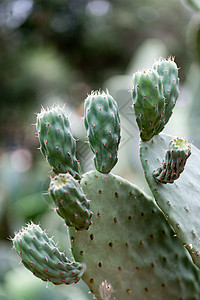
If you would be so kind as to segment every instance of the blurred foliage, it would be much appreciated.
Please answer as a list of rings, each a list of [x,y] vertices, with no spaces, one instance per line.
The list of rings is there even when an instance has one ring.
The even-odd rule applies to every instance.
[[[181,75],[184,79],[188,66],[187,53],[185,49],[185,32],[190,15],[190,11],[186,10],[180,1],[168,0],[169,1],[151,0],[134,1],[132,0],[116,1],[100,0],[11,0],[3,0],[0,4],[0,95],[1,102],[0,119],[0,136],[1,146],[14,146],[23,141],[23,125],[28,124],[30,119],[34,120],[30,112],[37,111],[43,101],[53,95],[60,95],[69,96],[74,106],[79,106],[81,101],[91,89],[98,89],[106,79],[115,74],[122,74],[126,68],[135,50],[143,41],[149,37],[159,38],[169,47],[169,51],[172,55],[176,54],[176,60],[183,69]]]
[[[192,7],[192,8],[196,10],[200,10],[200,4],[199,0],[186,0],[186,3]]]
[[[51,200],[46,193],[49,183],[50,169],[37,149],[39,144],[35,135],[35,127],[30,125],[35,123],[35,113],[40,110],[41,105],[47,106],[55,103],[66,104],[65,108],[70,117],[73,132],[78,141],[77,145],[78,155],[84,171],[93,168],[92,158],[85,140],[86,133],[82,125],[83,101],[91,90],[108,87],[118,102],[123,126],[123,136],[119,162],[114,171],[128,179],[135,177],[135,182],[146,189],[138,157],[138,132],[130,107],[131,103],[130,96],[127,92],[131,87],[131,75],[137,68],[148,67],[154,57],[171,55],[176,57],[177,66],[181,66],[180,72],[181,82],[192,83],[181,92],[181,105],[177,108],[176,121],[170,128],[186,129],[188,122],[180,128],[179,121],[183,115],[187,115],[188,105],[192,108],[190,113],[195,135],[199,135],[199,113],[200,101],[199,97],[200,29],[199,13],[195,10],[200,0],[170,0],[166,1],[154,0],[47,0],[0,0],[0,170],[0,286],[0,299],[5,300],[70,300],[77,299],[81,300],[92,299],[82,282],[77,288],[73,286],[69,289],[53,287],[46,288],[44,283],[35,278],[20,266],[18,257],[11,249],[11,242],[6,240],[27,221],[31,220],[42,223],[49,233],[54,235],[68,255],[70,247],[66,228],[53,212]],[[192,63],[195,67],[191,68]]]

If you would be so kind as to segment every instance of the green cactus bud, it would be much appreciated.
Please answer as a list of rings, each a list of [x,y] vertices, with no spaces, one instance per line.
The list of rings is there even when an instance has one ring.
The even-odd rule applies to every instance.
[[[163,92],[162,82],[161,78],[155,70],[146,70],[148,71],[138,72],[133,75],[133,81],[134,85],[132,90],[132,94],[134,103],[134,108],[136,119],[140,132],[140,136],[143,141],[147,141],[151,139],[155,135],[157,135],[160,131],[160,124],[163,123],[164,117],[164,104],[165,102]]]
[[[176,139],[172,140],[169,145],[169,150],[167,150],[163,164],[156,170],[154,170],[153,175],[155,179],[157,182],[166,184],[167,183],[173,183],[174,181],[175,180],[179,178],[181,173],[183,172],[186,162],[191,153],[191,145],[182,139]]]
[[[85,101],[85,111],[84,122],[87,132],[91,149],[95,155],[94,162],[97,170],[102,173],[109,173],[114,166],[118,162],[117,153],[120,140],[120,120],[119,116],[117,103],[109,93],[92,92]]]
[[[25,267],[31,271],[37,277],[38,277],[44,281],[49,281],[56,285],[62,284],[66,284],[77,283],[83,274],[85,270],[84,266],[77,262],[73,262],[68,259],[63,253],[59,251],[52,239],[48,237],[46,233],[39,226],[32,223],[26,227],[16,234],[13,240],[13,244],[15,249],[21,258],[21,260]]]
[[[86,197],[79,183],[69,174],[60,174],[51,179],[49,191],[52,198],[56,205],[56,212],[66,221],[66,225],[70,226],[75,227],[76,230],[81,230],[85,229],[87,230],[92,223],[91,220],[92,213],[89,209],[90,206],[89,201]]]
[[[153,66],[153,67],[157,72],[159,76],[161,76],[162,83],[163,87],[163,93],[165,100],[164,114],[164,118],[163,122],[161,122],[159,129],[159,131],[162,131],[165,125],[169,120],[172,114],[172,111],[176,103],[179,93],[179,86],[178,69],[176,63],[175,63],[173,58],[169,58],[168,60],[164,59],[160,59],[158,62],[157,60]]]
[[[54,107],[51,109],[42,109],[41,112],[37,115],[37,119],[36,130],[37,130],[39,139],[41,152],[53,168],[54,173],[58,174],[61,173],[65,173],[69,172],[71,175],[77,179],[80,179],[80,167],[75,155],[76,149],[76,143],[71,131],[69,121],[65,114],[64,109],[58,107]]]

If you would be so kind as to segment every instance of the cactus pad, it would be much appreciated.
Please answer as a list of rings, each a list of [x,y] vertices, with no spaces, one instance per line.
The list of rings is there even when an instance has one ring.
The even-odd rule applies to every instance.
[[[64,109],[58,107],[54,107],[51,109],[42,109],[41,113],[37,114],[37,121],[36,128],[38,135],[40,144],[40,148],[42,153],[48,162],[53,168],[54,173],[58,174],[61,173],[65,173],[69,172],[71,175],[77,179],[80,179],[80,167],[75,155],[76,149],[76,143],[71,131],[69,121],[65,114]]]
[[[16,234],[13,240],[14,247],[21,258],[23,263],[25,267],[31,271],[37,277],[38,277],[44,281],[49,281],[56,285],[65,284],[77,283],[85,270],[84,266],[79,263],[70,261],[63,253],[59,251],[55,244],[53,240],[47,236],[45,232],[39,226],[32,223]]]
[[[78,230],[88,229],[92,222],[91,221],[92,212],[89,209],[90,206],[89,201],[86,197],[78,181],[75,180],[71,175],[67,173],[68,174],[60,174],[51,179],[49,190],[51,196],[56,205],[56,211],[61,217],[65,219],[66,225],[75,227],[77,231]]]
[[[141,142],[140,152],[140,156],[146,179],[159,207],[160,207],[165,214],[169,222],[172,226],[178,237],[189,252],[195,264],[200,268],[200,217],[199,219],[200,211],[200,187],[199,183],[200,173],[200,151],[195,146],[191,145],[191,155],[180,178],[176,180],[173,184],[161,184],[155,181],[153,176],[153,172],[162,161],[164,155],[164,151],[167,150],[172,137],[161,133],[159,136],[154,137],[151,141],[145,142]]]
[[[155,70],[147,70],[149,71],[138,72],[133,75],[133,90],[132,88],[133,103],[136,119],[140,132],[140,136],[143,141],[147,141],[151,139],[155,135],[157,135],[160,131],[161,125],[164,121],[164,105],[165,101],[163,93],[162,81],[161,78]]]
[[[157,60],[153,66],[153,67],[161,78],[163,87],[163,93],[165,100],[164,114],[164,118],[163,122],[161,122],[159,130],[161,132],[165,125],[169,120],[172,114],[172,111],[176,103],[179,93],[179,86],[178,69],[176,63],[175,63],[173,58],[169,58],[168,60],[162,59],[161,58],[158,62]]]
[[[165,158],[162,163],[160,167],[155,170],[154,169],[153,175],[156,181],[162,183],[166,184],[167,183],[174,183],[174,180],[178,179],[183,171],[187,160],[191,153],[191,148],[190,144],[186,144],[188,143],[182,139],[172,139],[172,141],[170,142],[168,150],[166,151]]]
[[[116,101],[107,93],[94,92],[86,98],[85,103],[85,111],[84,122],[87,132],[91,149],[95,155],[94,161],[95,167],[99,172],[104,173],[109,173],[114,166],[118,162],[117,153],[120,140],[120,120],[118,111],[118,107]]]
[[[98,299],[123,300],[133,299],[138,300],[153,300],[157,299],[168,300],[176,300],[181,299],[185,300],[200,299],[200,280],[198,269],[193,265],[180,241],[174,237],[174,233],[160,210],[155,204],[152,198],[146,195],[135,186],[129,183],[120,177],[109,174],[103,174],[96,172],[89,172],[83,176],[81,183],[82,188],[89,199],[91,199],[91,208],[94,213],[93,218],[93,224],[88,231],[79,232],[70,227],[73,254],[77,260],[86,263],[87,269],[83,276],[83,278]]]

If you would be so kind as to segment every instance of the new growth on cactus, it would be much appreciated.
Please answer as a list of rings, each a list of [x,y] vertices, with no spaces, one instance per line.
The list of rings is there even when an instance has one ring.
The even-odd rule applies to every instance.
[[[41,152],[52,167],[55,174],[64,173],[68,172],[77,179],[80,179],[80,174],[81,172],[78,160],[76,158],[76,143],[74,138],[72,134],[68,118],[65,114],[64,108],[58,106],[45,110],[43,107],[41,111],[37,116],[36,131],[37,131],[40,144],[40,148]]]
[[[120,141],[120,122],[117,103],[109,93],[101,92],[92,92],[85,101],[85,110],[84,123],[86,128],[91,149],[95,155],[94,162],[97,170],[102,173],[109,173],[113,167],[114,167],[118,160],[117,155],[118,148]]]
[[[13,240],[13,244],[17,252],[22,260],[21,260],[25,267],[31,271],[37,277],[38,277],[44,281],[49,281],[56,285],[65,284],[77,283],[82,275],[85,269],[83,265],[74,261],[70,261],[56,246],[53,240],[49,238],[45,232],[39,227],[41,226],[31,223],[26,227],[16,234]]]
[[[110,172],[117,162],[117,155],[120,139],[120,121],[117,103],[109,93],[92,92],[86,99],[84,121],[90,147],[95,156],[94,163],[96,170],[81,175],[79,164],[76,158],[76,143],[71,131],[69,121],[60,107],[44,110],[37,116],[37,130],[42,153],[53,168],[54,174],[50,181],[49,192],[55,204],[55,211],[69,227],[73,256],[80,262],[71,261],[60,252],[54,243],[39,226],[31,223],[14,236],[13,244],[24,265],[38,277],[45,281],[50,281],[56,284],[77,282],[81,276],[97,299],[108,300],[153,300],[157,299],[168,300],[196,300],[200,299],[200,228],[199,214],[200,210],[200,190],[199,185],[200,151],[183,139],[169,136],[161,132],[169,120],[178,97],[179,89],[178,68],[173,58],[159,60],[148,70],[133,74],[133,87],[132,92],[135,115],[140,134],[140,157],[146,179],[154,197],[150,197],[133,184]],[[190,253],[193,263],[190,259],[186,250]]]
[[[168,121],[172,114],[172,111],[175,105],[178,95],[179,80],[178,77],[178,69],[176,64],[173,59],[169,58],[168,60],[162,59],[154,63],[152,69],[134,73],[133,76],[133,87],[132,91],[134,111],[135,113],[136,119],[140,132],[140,136],[143,141],[148,141],[155,135],[159,134],[161,132]]]
[[[90,206],[89,201],[86,197],[80,185],[71,175],[67,173],[68,174],[60,174],[51,179],[49,190],[51,196],[53,200],[56,205],[56,212],[66,221],[66,225],[75,227],[76,230],[88,229],[92,223],[90,219],[91,219],[92,213],[89,209]]]
[[[186,140],[180,139],[177,138],[172,140],[169,145],[169,149],[166,151],[165,158],[162,164],[158,169],[154,170],[153,175],[156,181],[162,183],[166,184],[167,183],[174,183],[174,180],[178,179],[183,171],[186,163],[186,161],[191,154],[191,148],[190,144],[187,144]]]

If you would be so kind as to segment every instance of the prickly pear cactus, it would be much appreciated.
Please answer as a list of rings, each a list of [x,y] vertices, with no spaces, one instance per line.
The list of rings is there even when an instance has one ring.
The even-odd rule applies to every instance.
[[[36,130],[37,130],[39,140],[42,153],[48,162],[53,168],[54,173],[58,174],[61,173],[65,173],[69,172],[71,175],[77,179],[80,179],[80,167],[75,155],[76,153],[76,143],[71,131],[69,121],[65,114],[64,109],[58,107],[54,107],[46,110],[42,108],[41,112],[37,116]]]
[[[92,224],[91,219],[92,213],[89,208],[90,206],[89,201],[86,197],[80,185],[71,175],[67,173],[68,174],[60,174],[51,179],[49,190],[51,196],[53,200],[56,205],[56,212],[66,221],[66,225],[75,227],[76,230],[88,229],[91,224]]]
[[[85,101],[85,110],[84,123],[86,128],[91,149],[95,155],[94,161],[96,169],[100,172],[105,173],[109,173],[114,166],[118,162],[117,153],[120,140],[120,122],[117,103],[109,93],[92,92]]]
[[[166,184],[167,183],[174,183],[174,180],[177,180],[180,176],[180,175],[184,170],[184,166],[185,168],[186,161],[191,154],[191,145],[187,144],[186,140],[176,138],[171,140],[168,148],[165,155],[165,158],[162,163],[153,173],[154,178],[157,182]]]
[[[174,233],[163,215],[154,203],[153,199],[145,194],[136,187],[123,179],[117,176],[110,174],[102,174],[94,171],[86,174],[82,177],[81,185],[87,197],[91,199],[91,208],[93,212],[93,224],[88,231],[78,232],[70,227],[73,254],[77,260],[83,262],[88,266],[83,278],[98,299],[114,299],[118,300],[125,299],[147,300],[161,299],[165,300],[174,299],[200,299],[199,279],[200,279],[198,271],[188,258],[185,250],[178,239],[174,237]]]
[[[182,242],[184,246],[189,252],[195,264],[200,268],[200,223],[199,219],[200,209],[200,187],[199,183],[200,175],[200,152],[196,147],[191,144],[191,155],[186,163],[185,168],[179,179],[178,179],[172,184],[166,184],[158,183],[153,176],[154,171],[162,162],[164,154],[167,149],[172,137],[161,133],[159,136],[154,137],[151,141],[145,142],[141,142],[140,147],[140,156],[146,179],[158,205],[165,214],[170,224],[171,224],[177,235]]]
[[[160,59],[160,60],[155,62],[153,66],[153,67],[161,78],[163,87],[163,93],[165,101],[164,110],[164,119],[161,123],[159,128],[159,132],[161,132],[169,120],[172,114],[173,109],[176,103],[179,93],[179,86],[178,69],[176,63],[175,63],[173,58],[169,58],[168,60],[164,59]]]
[[[49,281],[56,285],[65,284],[77,283],[85,270],[83,265],[74,261],[70,261],[63,253],[59,251],[52,239],[48,237],[46,233],[41,229],[39,225],[31,223],[26,227],[16,234],[13,239],[13,243],[14,247],[21,258],[23,263],[25,267],[31,271],[37,277],[38,277],[44,281]]]
[[[91,148],[95,155],[95,166],[98,171],[89,172],[80,177],[79,165],[75,156],[75,141],[71,133],[69,123],[63,111],[57,107],[40,113],[37,118],[37,127],[42,152],[49,162],[57,176],[51,179],[49,191],[56,205],[56,211],[70,227],[71,243],[74,256],[80,263],[72,262],[61,253],[38,225],[32,224],[14,236],[13,243],[25,266],[44,281],[51,281],[56,284],[77,282],[82,275],[94,295],[100,300],[126,300],[130,299],[141,300],[200,300],[200,274],[197,265],[200,269],[200,195],[199,177],[200,163],[200,151],[182,140],[173,140],[169,146],[171,137],[159,133],[171,116],[178,92],[178,78],[177,67],[173,61],[160,60],[151,70],[135,73],[134,78],[133,96],[135,113],[142,140],[140,154],[146,178],[158,204],[134,185],[118,176],[108,174],[117,162],[117,154],[120,138],[120,122],[116,101],[107,93],[95,92],[88,96],[85,102],[85,114],[84,121]],[[192,154],[186,165],[185,164],[191,149]],[[195,264],[191,261],[186,248],[190,253]],[[171,175],[166,177],[166,168]],[[166,155],[164,150],[170,150]],[[162,166],[163,157],[165,160]]]

